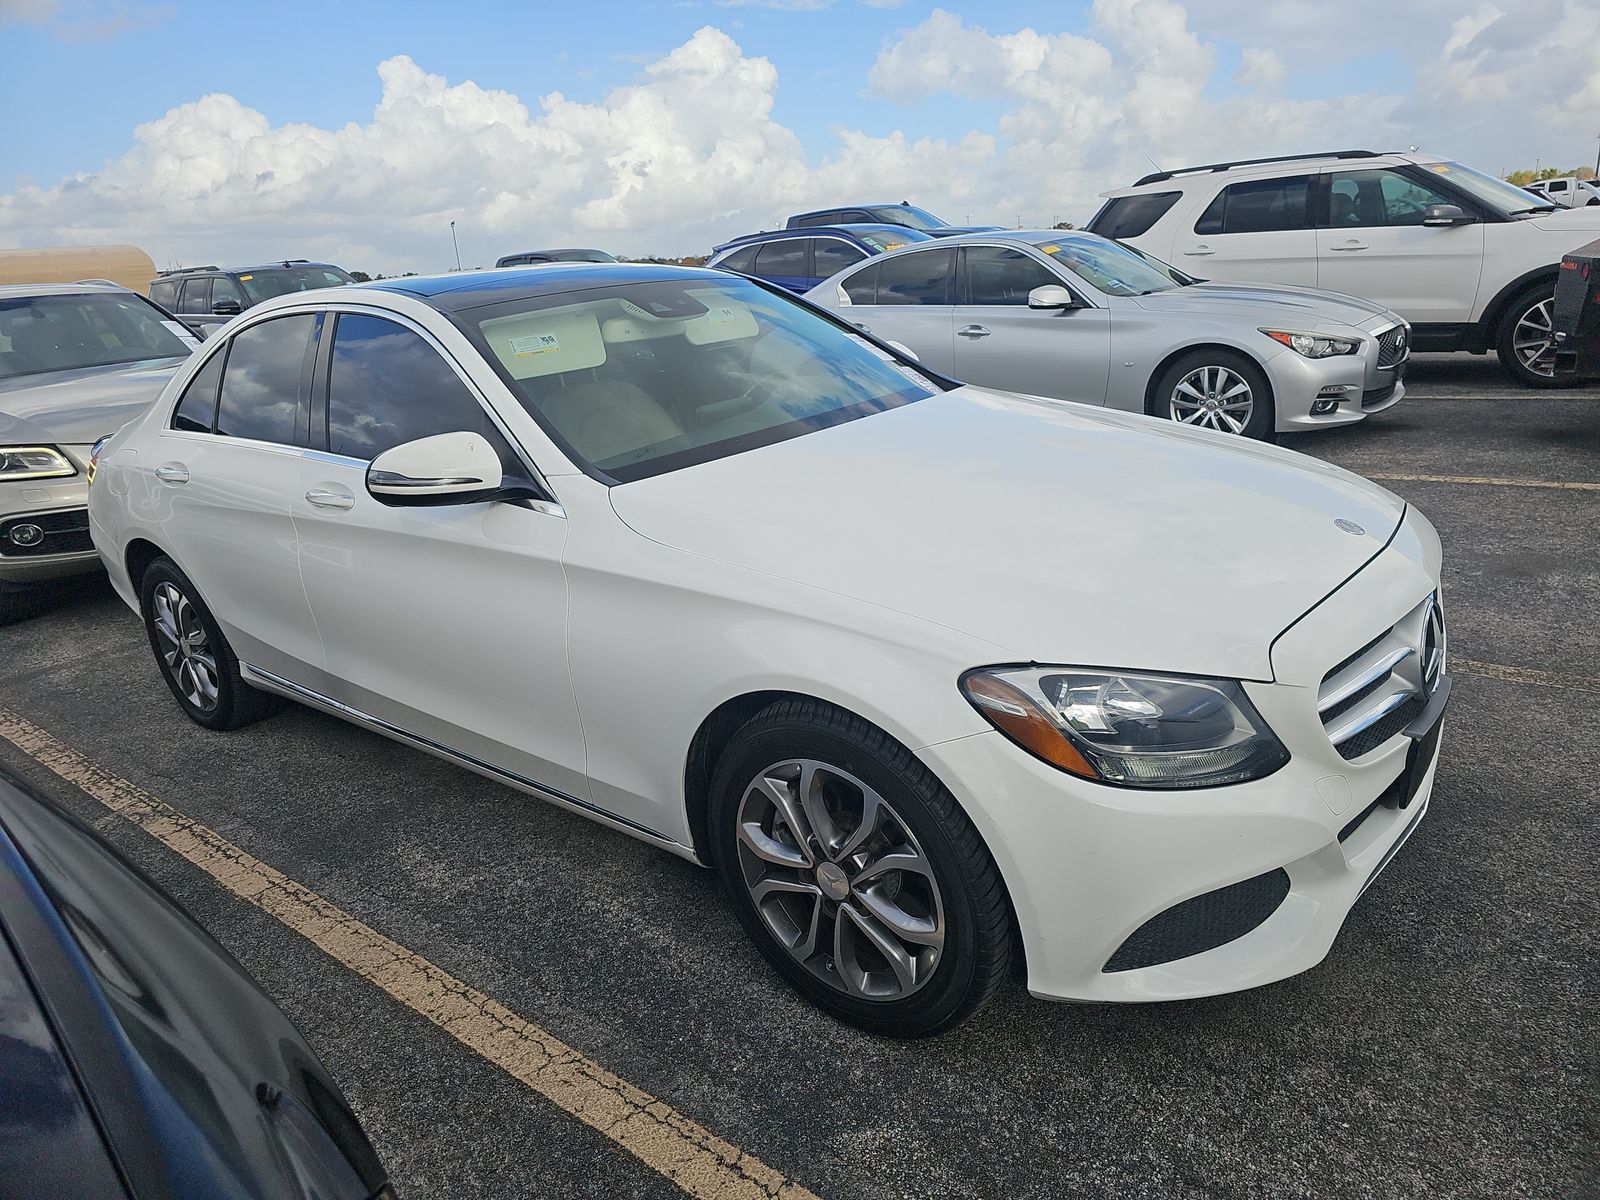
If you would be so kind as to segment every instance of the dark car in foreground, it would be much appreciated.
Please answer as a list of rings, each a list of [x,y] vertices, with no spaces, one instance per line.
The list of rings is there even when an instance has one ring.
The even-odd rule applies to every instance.
[[[345,1099],[293,1025],[235,961],[156,886],[79,820],[0,772],[0,1078],[0,1192],[9,1200],[149,1200],[393,1200],[383,1168]]]
[[[791,229],[841,224],[879,223],[909,227],[934,238],[973,232],[989,232],[1003,227],[993,225],[955,226],[907,201],[896,204],[853,205],[819,210],[791,215],[786,222],[786,228]]]
[[[526,251],[503,256],[496,261],[495,268],[535,265],[550,263],[614,263],[618,261],[615,257],[601,250],[589,248],[557,248]]]
[[[880,223],[831,225],[799,230],[765,231],[744,236],[716,247],[705,266],[759,278],[801,294],[829,277],[872,256],[901,248],[914,242],[931,240],[930,235],[904,226]]]
[[[150,284],[149,297],[204,334],[209,334],[240,313],[265,300],[288,294],[353,283],[353,276],[335,265],[307,260],[281,260],[274,263],[250,267],[197,266],[162,272]]]
[[[1561,264],[1553,302],[1551,334],[1554,340],[1554,369],[1557,376],[1563,378],[1600,376],[1600,239],[1580,247],[1565,255]]]

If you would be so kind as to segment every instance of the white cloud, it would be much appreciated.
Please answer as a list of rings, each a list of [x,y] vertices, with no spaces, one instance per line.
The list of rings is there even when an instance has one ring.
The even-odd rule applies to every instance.
[[[204,95],[134,130],[131,149],[99,169],[0,196],[0,244],[134,241],[165,263],[317,255],[367,270],[438,269],[450,262],[448,222],[456,219],[467,263],[540,244],[593,244],[630,253],[691,253],[801,207],[864,197],[908,198],[957,219],[1039,222],[1088,216],[1100,192],[1161,165],[1359,145],[1424,144],[1492,169],[1522,160],[1529,123],[1576,146],[1592,147],[1600,81],[1587,59],[1600,38],[1600,7],[1589,0],[1524,0],[1509,14],[1489,0],[1465,16],[1442,0],[1419,0],[1431,17],[1401,22],[1412,76],[1365,94],[1289,100],[1281,86],[1307,65],[1322,66],[1314,23],[1252,0],[1095,0],[1091,25],[1078,33],[1014,27],[996,33],[939,9],[884,44],[856,110],[881,128],[836,127],[828,144],[807,146],[773,115],[779,68],[709,25],[670,52],[640,64],[637,80],[591,103],[553,93],[532,100],[431,74],[406,55],[378,64],[381,93],[369,120],[336,128],[274,123],[227,94]],[[893,129],[894,105],[918,105],[937,95],[979,101],[1002,114],[983,128],[954,127],[947,137],[909,137]],[[1219,35],[1248,9],[1263,16],[1241,48],[1237,90],[1218,81]],[[61,14],[51,0],[0,0],[0,19],[55,20]],[[1347,0],[1347,19],[1364,31],[1386,13],[1387,0]],[[1192,12],[1210,13],[1203,37]]]

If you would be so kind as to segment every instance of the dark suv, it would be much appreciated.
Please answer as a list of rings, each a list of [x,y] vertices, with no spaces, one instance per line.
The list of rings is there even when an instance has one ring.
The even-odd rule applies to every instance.
[[[280,295],[354,283],[353,277],[337,266],[305,260],[286,260],[255,267],[222,268],[212,265],[164,271],[149,286],[149,297],[177,315],[185,323],[208,336],[234,316],[260,302]]]

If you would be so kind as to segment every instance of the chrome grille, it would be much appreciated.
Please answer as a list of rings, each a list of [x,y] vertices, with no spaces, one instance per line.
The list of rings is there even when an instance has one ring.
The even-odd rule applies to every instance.
[[[1390,629],[1337,664],[1324,677],[1318,691],[1318,712],[1327,735],[1343,758],[1354,759],[1379,748],[1397,735],[1422,708],[1437,684],[1445,659],[1445,630],[1442,609],[1435,594],[1429,596]]]
[[[1396,366],[1408,357],[1409,349],[1409,329],[1402,324],[1386,331],[1378,336],[1378,357],[1377,364],[1380,369],[1388,369]]]

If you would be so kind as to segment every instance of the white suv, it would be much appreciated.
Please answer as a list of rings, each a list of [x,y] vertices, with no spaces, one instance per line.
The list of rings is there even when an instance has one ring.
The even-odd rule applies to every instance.
[[[1413,349],[1482,353],[1493,348],[1512,377],[1529,386],[1556,386],[1551,321],[1554,287],[1562,255],[1600,234],[1600,208],[1565,209],[1459,163],[1408,153],[1353,151],[1215,164],[1154,173],[1111,193],[1087,229],[1123,241],[1197,275],[1219,280],[1290,283],[1357,295],[1396,311],[1413,325]]]

